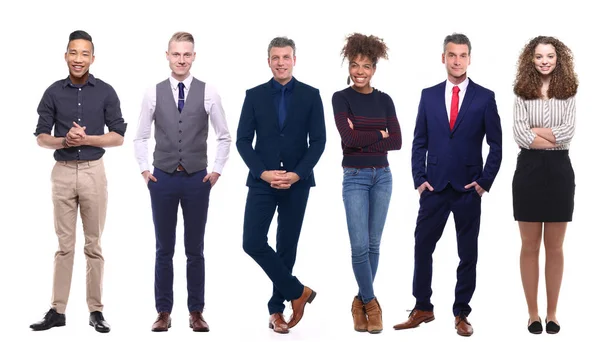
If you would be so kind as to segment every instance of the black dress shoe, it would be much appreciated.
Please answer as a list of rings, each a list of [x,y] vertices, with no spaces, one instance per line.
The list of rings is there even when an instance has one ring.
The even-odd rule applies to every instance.
[[[560,331],[560,327],[557,323],[553,321],[548,321],[546,318],[546,332],[549,334],[555,334],[559,332]]]
[[[105,320],[101,311],[95,311],[90,313],[89,321],[89,325],[94,327],[96,331],[102,333],[106,333],[110,331],[110,326]]]
[[[543,328],[541,322],[541,318],[538,318],[538,320],[531,322],[529,322],[528,329],[529,332],[533,334],[541,334],[543,330]]]
[[[66,326],[66,318],[65,314],[59,314],[53,307],[45,314],[44,319],[40,321],[30,325],[30,328],[35,331],[47,330],[54,327]]]

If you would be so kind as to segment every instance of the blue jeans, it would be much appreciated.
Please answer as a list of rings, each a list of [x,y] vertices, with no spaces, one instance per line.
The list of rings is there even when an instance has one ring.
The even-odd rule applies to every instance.
[[[343,198],[351,246],[352,260],[353,269],[359,289],[358,296],[365,304],[375,298],[373,283],[378,266],[380,241],[385,223],[392,192],[392,175],[389,167],[382,168],[344,168],[343,187]]]

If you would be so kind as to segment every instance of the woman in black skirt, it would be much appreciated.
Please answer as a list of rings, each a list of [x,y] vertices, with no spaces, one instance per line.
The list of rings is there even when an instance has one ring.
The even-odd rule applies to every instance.
[[[533,39],[525,46],[520,56],[514,89],[515,97],[513,137],[521,149],[518,158],[512,186],[514,219],[518,221],[522,242],[520,261],[521,276],[529,312],[528,330],[533,333],[541,333],[543,328],[537,305],[539,270],[539,251],[543,236],[546,255],[545,275],[547,294],[546,329],[547,333],[557,333],[560,329],[556,316],[557,305],[562,279],[564,261],[562,247],[567,225],[572,219],[574,207],[575,179],[568,152],[575,126],[575,96],[579,85],[574,71],[572,54],[569,48],[555,38],[541,36]]]

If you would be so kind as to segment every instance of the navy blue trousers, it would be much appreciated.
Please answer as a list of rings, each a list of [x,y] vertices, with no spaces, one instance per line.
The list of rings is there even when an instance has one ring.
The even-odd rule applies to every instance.
[[[273,283],[273,294],[268,303],[269,314],[284,312],[284,300],[291,300],[299,298],[302,294],[304,287],[296,277],[291,274],[295,263],[298,242],[309,194],[310,188],[297,188],[293,186],[289,189],[281,190],[263,187],[249,187],[245,210],[243,236],[243,250],[256,261]],[[276,252],[269,245],[267,235],[276,209],[278,213],[276,241]]]
[[[173,305],[173,258],[175,246],[178,210],[180,203],[183,212],[184,228],[184,243],[187,260],[187,277],[188,307],[189,311],[203,311],[204,307],[205,281],[204,238],[211,184],[202,180],[208,173],[204,170],[190,174],[183,171],[176,171],[171,174],[155,168],[154,172],[157,182],[149,181],[148,185],[150,193],[156,241],[155,278],[155,305],[158,312],[171,312]]]
[[[478,252],[478,238],[480,225],[481,205],[481,198],[474,189],[467,192],[458,192],[449,185],[444,190],[437,192],[423,191],[420,200],[420,205],[415,232],[415,245],[414,258],[413,295],[416,299],[415,309],[433,311],[433,306],[431,302],[432,290],[432,255],[445,227],[449,214],[453,213],[456,229],[456,236],[460,261],[457,270],[457,281],[455,289],[455,301],[453,305],[453,316],[463,315],[468,316],[471,311],[469,304],[474,292],[476,284],[476,268]]]

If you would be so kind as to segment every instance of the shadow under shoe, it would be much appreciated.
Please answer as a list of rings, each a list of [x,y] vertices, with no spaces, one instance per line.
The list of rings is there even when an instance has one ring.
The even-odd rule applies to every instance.
[[[366,332],[368,329],[368,325],[366,313],[364,305],[362,301],[355,295],[352,305],[351,310],[353,318],[354,326],[354,330],[360,332]]]
[[[375,333],[379,333],[383,330],[382,315],[382,311],[379,303],[376,297],[364,305],[367,316],[367,328],[368,332],[373,334]]]
[[[35,331],[41,331],[51,329],[49,328],[64,326],[66,325],[66,318],[65,314],[61,314],[57,312],[54,308],[51,308],[45,315],[43,319],[40,321],[30,325],[30,328]]]

